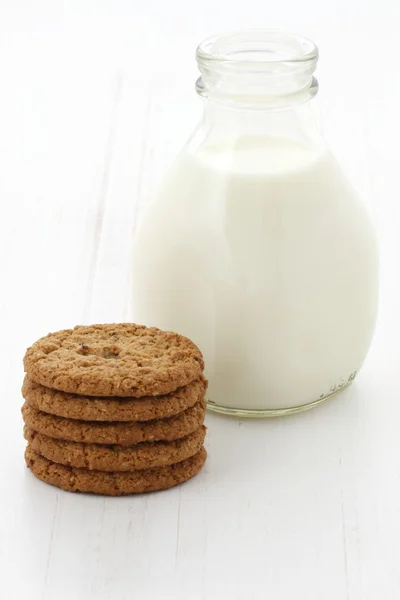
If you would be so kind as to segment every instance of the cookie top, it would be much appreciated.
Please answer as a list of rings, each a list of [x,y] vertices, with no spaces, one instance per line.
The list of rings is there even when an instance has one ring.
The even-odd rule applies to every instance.
[[[52,333],[38,340],[27,351],[24,358],[24,367],[31,380],[48,387],[67,392],[89,396],[105,396],[132,397],[153,396],[167,394],[190,383],[199,377],[204,367],[202,354],[195,344],[188,339],[178,334],[129,323],[86,326],[78,326],[72,329]]]
[[[202,426],[188,436],[169,442],[145,442],[132,446],[87,444],[67,441],[52,438],[37,432],[25,426],[24,434],[32,449],[51,461],[73,467],[84,468],[91,470],[110,471],[128,471],[154,468],[174,464],[192,456],[198,452],[203,444],[205,436],[206,428]]]
[[[204,398],[207,386],[207,382],[202,374],[197,380],[167,395],[159,396],[145,396],[141,398],[122,398],[81,396],[48,388],[34,382],[26,375],[21,392],[29,405],[47,413],[67,418],[91,421],[144,421],[168,417],[179,413],[191,407]]]
[[[203,424],[206,408],[204,399],[192,407],[177,415],[164,419],[142,422],[97,422],[73,420],[48,414],[38,410],[26,403],[22,407],[23,418],[28,427],[50,437],[77,442],[104,444],[131,445],[151,441],[170,441],[184,437],[195,431]]]
[[[40,455],[28,445],[25,454],[26,464],[35,476],[43,481],[67,491],[76,492],[83,492],[115,496],[156,491],[166,489],[184,482],[197,474],[203,466],[207,456],[206,450],[202,447],[195,455],[185,460],[170,466],[166,466],[154,469],[125,472],[104,472],[70,467],[55,463]]]

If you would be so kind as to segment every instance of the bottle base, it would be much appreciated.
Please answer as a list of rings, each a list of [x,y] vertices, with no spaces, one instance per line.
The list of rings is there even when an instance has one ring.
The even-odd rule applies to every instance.
[[[293,407],[273,409],[243,409],[227,407],[219,405],[209,400],[207,402],[207,407],[210,411],[230,416],[245,418],[271,418],[291,415],[307,411],[332,398],[350,387],[352,380],[347,383],[339,387],[334,391],[313,402]]]

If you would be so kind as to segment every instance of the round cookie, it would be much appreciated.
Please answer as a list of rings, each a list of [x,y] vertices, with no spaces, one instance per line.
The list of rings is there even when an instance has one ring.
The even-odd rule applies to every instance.
[[[131,445],[143,442],[170,441],[184,437],[198,429],[203,423],[205,415],[206,405],[204,399],[192,407],[177,415],[164,419],[142,422],[93,422],[68,419],[48,414],[36,409],[25,402],[22,408],[23,419],[28,427],[50,437],[77,442],[114,445]]]
[[[34,343],[27,351],[24,358],[24,367],[30,379],[45,386],[67,392],[90,396],[142,397],[167,394],[190,383],[199,377],[204,367],[202,355],[197,346],[188,339],[175,333],[128,323],[85,326],[78,326],[73,329],[52,333]]]
[[[84,468],[92,470],[119,472],[148,469],[167,466],[180,462],[196,454],[202,446],[204,441],[206,428],[202,426],[185,438],[169,442],[147,442],[130,446],[120,446],[116,445],[110,446],[72,442],[50,438],[25,426],[24,433],[25,437],[29,444],[30,448],[51,461],[72,467]]]
[[[204,397],[207,387],[207,382],[202,374],[197,380],[165,396],[147,396],[140,398],[111,398],[84,396],[63,392],[46,387],[34,382],[26,375],[22,389],[23,396],[31,406],[48,413],[66,418],[93,421],[144,421],[172,416],[181,412],[193,406]]]
[[[28,445],[25,454],[26,464],[35,476],[45,482],[67,491],[78,492],[85,492],[106,495],[116,496],[155,491],[166,489],[184,482],[197,474],[203,466],[207,456],[206,450],[202,447],[194,456],[173,465],[154,469],[126,472],[105,472],[69,467],[52,462],[37,453]]]

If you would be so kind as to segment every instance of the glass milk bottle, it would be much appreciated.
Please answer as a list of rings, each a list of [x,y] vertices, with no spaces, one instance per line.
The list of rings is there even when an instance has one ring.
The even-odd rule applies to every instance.
[[[347,387],[355,378],[367,354],[375,325],[378,291],[378,261],[375,235],[371,218],[324,141],[313,120],[312,101],[319,87],[313,75],[319,54],[315,45],[303,37],[271,31],[246,31],[209,38],[197,48],[197,62],[201,75],[196,84],[197,93],[205,99],[204,118],[171,168],[142,221],[135,238],[133,258],[133,317],[136,322],[179,332],[191,338],[203,350],[209,382],[209,407],[220,412],[245,416],[273,416],[308,409]]]

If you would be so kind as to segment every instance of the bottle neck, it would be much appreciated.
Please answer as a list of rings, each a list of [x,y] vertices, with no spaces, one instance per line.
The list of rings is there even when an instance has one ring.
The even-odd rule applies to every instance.
[[[255,110],[278,110],[306,102],[317,93],[318,85],[313,75],[318,59],[318,50],[310,40],[295,35],[266,30],[250,30],[208,38],[197,47],[196,58],[201,75],[196,84],[196,91],[202,96],[219,103],[239,108],[251,108]]]
[[[239,109],[207,99],[205,103],[203,127],[208,131],[211,138],[230,139],[234,140],[240,137],[260,137],[273,139],[282,139],[306,146],[323,146],[324,142],[319,127],[319,117],[314,102],[306,102],[288,107],[284,110],[255,110],[251,108],[243,108]]]

